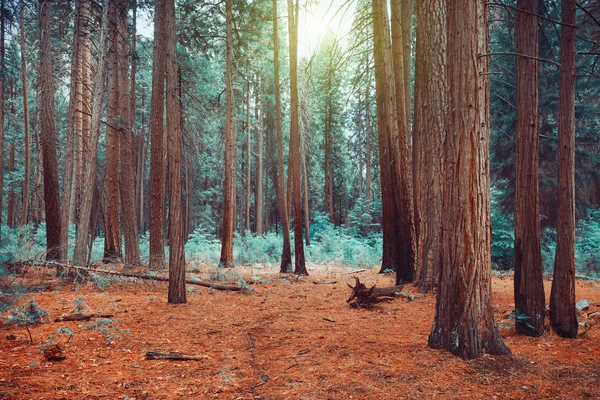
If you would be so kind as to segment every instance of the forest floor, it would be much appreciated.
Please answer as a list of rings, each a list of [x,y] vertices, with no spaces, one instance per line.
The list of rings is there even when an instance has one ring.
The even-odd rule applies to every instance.
[[[134,281],[106,284],[102,289],[91,283],[74,286],[55,281],[50,291],[24,295],[17,300],[21,305],[33,300],[49,313],[45,323],[30,327],[33,345],[25,328],[6,328],[0,338],[0,399],[362,399],[422,399],[443,398],[528,399],[571,399],[600,398],[600,325],[590,329],[581,339],[564,340],[548,330],[542,337],[532,338],[515,334],[513,321],[509,317],[513,307],[513,280],[511,276],[495,276],[493,280],[494,306],[503,337],[513,356],[486,356],[472,361],[464,361],[443,350],[431,349],[426,345],[434,313],[435,295],[421,295],[414,287],[406,287],[405,295],[367,310],[352,309],[346,302],[355,276],[365,283],[383,287],[393,285],[393,276],[377,275],[377,268],[359,272],[325,266],[309,268],[310,277],[278,274],[276,267],[239,267],[221,276],[236,282],[243,275],[251,288],[250,293],[230,292],[188,286],[188,304],[172,305],[166,304],[167,288],[166,283]],[[580,320],[591,324],[600,317],[600,282],[577,280],[577,300],[588,299],[591,308],[580,313]],[[68,342],[65,333],[57,340],[65,349],[66,359],[57,362],[45,361],[39,347],[62,328],[68,328],[74,335]],[[77,312],[114,315],[108,320],[93,320],[86,322],[53,322],[58,316]],[[146,360],[147,351],[174,351],[199,357],[194,361]],[[215,268],[195,267],[196,279],[214,278]],[[39,272],[28,272],[24,282],[38,282],[43,278]],[[551,282],[545,281],[547,297]]]

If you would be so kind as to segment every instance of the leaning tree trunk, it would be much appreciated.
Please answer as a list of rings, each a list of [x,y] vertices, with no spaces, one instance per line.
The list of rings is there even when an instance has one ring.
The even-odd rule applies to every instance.
[[[221,267],[232,267],[234,263],[233,260],[233,241],[235,212],[235,129],[233,112],[234,108],[233,81],[233,33],[232,0],[226,0],[226,111],[225,134],[225,171],[224,190],[222,246],[220,260]]]
[[[491,354],[510,354],[509,350],[503,342],[494,319],[492,300],[491,263],[491,244],[489,150],[489,90],[487,73],[488,60],[478,55],[487,53],[487,7],[483,0],[466,0],[461,2],[449,2],[447,13],[448,100],[447,130],[444,159],[445,164],[442,227],[443,260],[437,294],[435,314],[428,345],[434,348],[443,348],[464,359],[477,358],[484,352]]]
[[[165,79],[165,62],[164,11],[164,0],[156,0],[154,16],[154,36],[153,61],[151,111],[150,120],[150,140],[151,144],[150,163],[150,180],[149,184],[152,189],[150,193],[150,207],[149,230],[150,235],[149,262],[149,267],[154,270],[162,269],[165,265],[164,241],[165,195],[165,184],[166,186],[164,147],[165,140],[164,131],[164,105],[165,95],[164,91]]]
[[[292,188],[291,195],[293,200],[294,218],[294,238],[295,262],[294,273],[300,275],[308,275],[305,263],[303,232],[302,203],[301,190],[300,149],[298,80],[297,66],[298,22],[298,0],[294,6],[294,0],[288,0],[289,51],[290,69],[290,139],[289,152],[291,173],[288,178],[292,183]]]
[[[286,188],[284,162],[283,145],[282,117],[281,112],[281,99],[279,78],[278,23],[277,0],[273,0],[273,15],[274,71],[275,120],[277,135],[277,191],[276,195],[279,214],[281,220],[281,224],[283,240],[280,272],[285,273],[291,266],[290,222],[289,224],[288,202]]]
[[[59,260],[62,246],[61,235],[60,200],[59,195],[60,191],[58,177],[58,166],[56,148],[56,137],[55,98],[52,58],[50,9],[52,2],[47,0],[41,0],[40,5],[40,25],[39,29],[40,35],[40,69],[39,74],[41,85],[41,94],[43,107],[41,109],[41,135],[43,159],[44,195],[46,222],[47,247],[46,260]]]
[[[183,227],[181,174],[182,168],[182,150],[180,109],[178,81],[178,71],[176,51],[177,41],[175,27],[175,0],[165,0],[165,43],[167,59],[166,64],[166,95],[168,140],[169,190],[169,283],[168,302],[173,304],[186,303],[184,241],[184,234]]]
[[[100,54],[98,60],[92,100],[89,140],[89,150],[87,162],[83,164],[84,168],[84,173],[83,186],[81,192],[81,209],[73,259],[73,264],[79,266],[83,266],[87,264],[88,260],[87,256],[90,242],[90,230],[94,192],[96,184],[96,168],[97,164],[96,160],[100,123],[100,117],[105,86],[104,83],[104,78],[106,67],[106,57],[108,41],[108,11],[109,7],[106,3],[103,7],[102,14],[99,45],[100,49]]]
[[[578,331],[575,303],[575,275],[576,271],[575,258],[575,110],[575,66],[576,4],[575,0],[562,0],[561,53],[560,59],[561,63],[559,105],[558,194],[558,211],[556,255],[550,301],[550,318],[553,329],[559,336],[569,338],[576,338]]]
[[[517,53],[524,56],[517,56],[517,107],[515,213],[515,248],[514,289],[516,324],[517,330],[530,336],[541,336],[544,331],[545,303],[541,259],[541,241],[538,173],[539,168],[538,103],[538,29],[538,0],[518,0],[517,7],[521,10],[517,14]]]

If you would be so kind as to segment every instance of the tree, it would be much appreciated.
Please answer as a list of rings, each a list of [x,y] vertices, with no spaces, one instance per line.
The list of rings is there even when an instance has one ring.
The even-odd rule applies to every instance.
[[[576,0],[562,0],[562,7],[561,48],[560,59],[561,66],[560,73],[559,111],[558,185],[558,205],[557,238],[556,254],[550,300],[550,317],[552,328],[559,336],[569,338],[576,338],[578,331],[575,303],[575,275],[576,271],[575,256],[575,51],[576,21]]]
[[[23,97],[23,106],[25,154],[24,169],[23,198],[21,225],[27,225],[28,221],[29,197],[30,175],[31,151],[31,144],[29,118],[28,87],[26,76],[26,70],[25,49],[26,39],[24,21],[24,4],[21,9],[21,19],[20,23],[21,27],[21,40],[20,44],[21,50],[21,73]],[[67,241],[63,237],[63,243],[67,243]],[[0,210],[1,208],[1,201],[0,203]],[[1,118],[0,123],[2,123]]]
[[[5,62],[5,5],[4,0],[1,0],[0,5],[0,235],[1,233],[3,202],[4,180],[4,120],[5,98],[4,94],[5,88],[6,73]]]
[[[479,357],[484,352],[491,354],[509,354],[510,352],[503,342],[494,319],[492,301],[491,272],[490,189],[489,160],[489,132],[487,59],[479,55],[487,53],[487,7],[483,0],[470,0],[462,2],[449,2],[447,12],[447,60],[448,96],[447,131],[444,152],[444,184],[442,226],[442,258],[440,279],[438,287],[434,320],[428,346],[435,348],[444,348],[461,358],[468,359]]]
[[[517,53],[523,56],[517,56],[517,105],[516,158],[515,228],[515,256],[514,281],[515,315],[525,317],[516,319],[517,330],[531,336],[540,336],[544,332],[545,301],[541,261],[541,244],[538,171],[539,166],[538,149],[539,145],[538,126],[538,58],[538,24],[537,20],[538,0],[519,0],[516,6],[520,9],[517,14]]]
[[[90,227],[92,220],[92,209],[96,179],[96,169],[97,165],[96,158],[97,154],[101,112],[105,86],[105,74],[107,61],[108,35],[108,28],[109,24],[108,17],[109,6],[106,2],[102,7],[102,12],[99,43],[100,51],[97,62],[97,68],[92,99],[91,111],[88,160],[84,163],[83,184],[81,192],[81,204],[80,219],[78,227],[73,259],[73,264],[80,266],[86,265],[88,260],[87,254],[90,238]]]
[[[263,208],[264,186],[263,182],[264,168],[264,157],[263,153],[264,145],[264,134],[262,124],[262,114],[265,110],[261,110],[259,115],[259,93],[260,81],[257,80],[255,88],[255,122],[257,142],[256,146],[257,148],[255,166],[256,170],[255,189],[255,194],[254,198],[255,204],[255,222],[256,232],[258,235],[262,235],[266,232],[263,226],[263,220],[264,214]],[[250,157],[247,162],[250,164]],[[248,128],[248,132],[250,132],[250,128]]]
[[[52,62],[51,25],[50,15],[52,2],[48,0],[41,0],[40,5],[40,25],[39,29],[40,37],[39,43],[40,49],[40,60],[39,75],[41,86],[41,98],[44,105],[41,109],[41,135],[43,159],[44,196],[46,220],[47,251],[46,260],[60,260],[62,244],[61,233],[60,202],[59,196],[60,190],[58,180],[58,168],[56,148],[56,128],[54,78]]]
[[[177,43],[175,19],[175,0],[165,0],[165,45],[167,58],[166,63],[166,91],[168,151],[169,193],[169,285],[168,302],[172,304],[186,303],[184,243],[184,228],[182,208],[182,188],[181,184],[182,174],[182,148],[180,122],[180,111],[177,56],[176,49]]]
[[[301,189],[300,148],[299,115],[298,81],[297,62],[298,28],[298,0],[294,4],[294,0],[288,0],[289,55],[290,69],[290,130],[289,161],[288,178],[291,183],[292,190],[290,192],[293,201],[294,219],[294,246],[295,252],[294,269],[294,273],[300,275],[308,275],[305,263],[303,232],[302,203]]]
[[[233,31],[232,0],[226,0],[226,71],[225,75],[226,79],[226,111],[225,134],[225,169],[224,192],[223,215],[222,246],[221,250],[220,265],[228,268],[233,266],[233,241],[235,213],[235,133],[234,111],[233,74]]]
[[[413,145],[413,161],[417,166],[413,171],[414,182],[418,182],[414,189],[416,204],[427,212],[419,213],[418,224],[418,263],[419,267],[418,286],[421,291],[429,291],[436,287],[440,268],[441,255],[442,173],[442,149],[445,129],[444,125],[446,84],[446,5],[444,0],[417,0],[417,50],[414,104]]]
[[[150,219],[149,223],[150,245],[149,265],[151,269],[162,269],[165,265],[164,243],[165,187],[166,183],[164,149],[165,145],[164,122],[164,108],[165,96],[164,92],[165,78],[165,55],[164,0],[155,0],[154,31],[152,85],[152,91],[150,121],[150,140],[151,144],[150,165],[150,185],[153,189],[150,194]]]
[[[281,100],[279,76],[279,52],[278,29],[278,23],[277,0],[273,0],[273,44],[274,86],[275,108],[275,122],[277,134],[277,185],[276,189],[277,205],[281,221],[282,233],[283,239],[280,272],[286,273],[291,266],[291,255],[290,232],[289,213],[288,213],[284,163],[282,118],[281,111]]]

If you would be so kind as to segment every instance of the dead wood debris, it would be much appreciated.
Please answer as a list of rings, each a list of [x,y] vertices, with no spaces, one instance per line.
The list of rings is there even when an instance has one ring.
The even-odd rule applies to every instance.
[[[201,361],[206,358],[203,356],[199,356],[185,355],[179,352],[166,352],[150,351],[146,353],[146,360],[162,360],[185,361]]]
[[[376,288],[376,284],[369,288],[364,284],[360,282],[359,278],[355,277],[356,282],[355,286],[348,285],[352,290],[352,294],[346,301],[352,308],[368,308],[380,302],[392,300],[394,296],[400,294],[405,285],[401,285],[385,288]]]
[[[65,359],[66,359],[65,348],[59,344],[55,344],[49,346],[44,349],[44,358],[49,361],[61,361]]]
[[[335,280],[331,280],[333,281],[313,281],[313,284],[319,285],[320,284],[326,285],[331,284],[335,284],[338,282]]]
[[[46,261],[42,262],[38,261],[25,261],[21,263],[34,267],[59,267],[67,269],[71,269],[88,273],[104,274],[108,275],[149,280],[164,282],[168,282],[170,280],[166,277],[156,276],[115,271],[91,268],[87,268],[68,264],[64,264],[52,261]],[[214,283],[201,281],[196,279],[185,279],[186,284],[201,286],[216,290],[229,291],[239,291],[243,292],[247,290],[239,286],[232,286],[222,285]]]
[[[114,316],[111,314],[85,314],[87,315],[81,314],[73,314],[69,315],[66,315],[58,317],[54,320],[54,322],[58,322],[81,321],[88,321],[92,319],[93,318],[111,318]]]

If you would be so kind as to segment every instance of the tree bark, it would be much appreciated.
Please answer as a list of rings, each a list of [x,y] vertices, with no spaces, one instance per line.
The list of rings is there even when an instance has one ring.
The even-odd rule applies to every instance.
[[[104,77],[106,69],[106,64],[108,40],[108,13],[109,5],[104,4],[102,11],[99,46],[100,48],[100,54],[98,58],[96,75],[94,86],[92,101],[89,140],[88,157],[86,161],[83,165],[84,169],[84,173],[83,186],[81,192],[81,209],[73,259],[73,265],[87,265],[90,240],[90,227],[92,216],[92,208],[96,185],[96,170],[97,164],[96,160],[100,123],[100,117],[102,106],[102,102],[105,86],[104,81]]]
[[[553,279],[550,300],[550,317],[552,328],[559,336],[567,338],[577,338],[578,324],[576,315],[575,278],[576,269],[575,260],[575,68],[576,4],[575,0],[562,0],[561,54],[560,59],[561,65],[559,103],[558,192],[557,245]]]
[[[411,92],[410,65],[412,46],[412,37],[414,0],[401,0],[400,10],[401,12],[402,42],[403,73],[404,91],[405,118],[407,129],[407,141],[410,134],[411,106]]]
[[[281,100],[279,76],[279,53],[277,0],[273,0],[273,22],[274,70],[275,122],[277,134],[277,191],[276,195],[279,215],[281,220],[281,224],[283,240],[280,272],[286,273],[291,267],[290,221],[289,223],[288,202],[286,189],[283,146],[283,137],[281,107]]]
[[[56,126],[54,81],[52,61],[51,28],[50,9],[52,2],[48,0],[41,0],[40,5],[40,69],[39,73],[41,85],[41,94],[43,107],[41,109],[41,135],[43,159],[44,195],[46,222],[47,249],[46,260],[59,260],[62,244],[61,236],[60,201],[59,195],[60,191],[58,180],[58,168],[56,148]]]
[[[220,263],[221,267],[233,267],[233,237],[235,226],[234,225],[236,203],[235,198],[235,134],[234,115],[233,72],[233,31],[232,0],[226,0],[226,111],[225,134],[225,169],[224,190],[222,246],[221,252]]]
[[[27,86],[25,51],[25,47],[26,41],[24,23],[23,11],[22,9],[21,26],[21,42],[20,46],[21,50],[21,73],[23,97],[24,121],[24,135],[25,149],[24,172],[24,178],[22,198],[22,208],[21,225],[25,226],[28,222],[29,198],[31,154],[31,143],[29,119],[28,84]]]
[[[250,117],[250,82],[247,83],[246,112],[246,180],[245,219],[244,230],[243,234],[246,231],[250,232],[250,225],[251,203],[251,140]]]
[[[256,108],[255,111],[255,117],[257,121],[256,130],[257,144],[256,167],[255,206],[256,208],[255,215],[256,233],[262,236],[265,232],[263,220],[264,218],[264,212],[263,208],[264,198],[264,135],[261,122],[260,124],[262,110],[259,111],[258,84],[255,99]]]
[[[443,141],[445,136],[446,86],[446,2],[442,0],[418,0],[417,5],[417,66],[415,88],[415,107],[413,130],[414,137],[419,136],[418,140],[413,139],[413,148],[418,156],[413,156],[413,163],[417,162],[415,181],[421,180],[422,184],[415,188],[415,200],[425,212],[420,214],[419,223],[418,254],[420,269],[418,280],[419,289],[424,292],[433,290],[437,285],[441,261],[441,240]]]
[[[150,185],[153,189],[150,195],[150,211],[149,228],[150,234],[149,267],[154,270],[162,269],[166,265],[164,247],[165,188],[166,184],[165,171],[165,150],[164,116],[163,118],[165,97],[165,53],[164,0],[155,0],[153,60],[152,87],[150,133],[151,150],[150,159]]]
[[[182,189],[181,184],[182,172],[182,145],[180,123],[180,95],[178,85],[178,71],[176,49],[177,42],[175,16],[175,0],[165,0],[165,43],[167,59],[166,72],[166,91],[168,151],[169,193],[169,282],[168,303],[175,304],[186,303],[184,241],[184,227],[182,209]]]
[[[302,203],[301,190],[300,149],[299,114],[298,82],[297,67],[298,25],[298,0],[294,5],[294,0],[288,0],[289,55],[290,67],[290,126],[289,165],[290,170],[288,179],[292,182],[292,187],[291,196],[293,200],[294,218],[294,238],[295,260],[294,273],[300,275],[308,275],[305,263],[303,232]]]
[[[365,194],[367,206],[369,210],[372,197],[371,184],[372,179],[371,158],[371,109],[370,88],[371,84],[370,75],[367,71],[367,84],[365,100],[365,153]],[[369,61],[367,56],[367,66]]]
[[[7,226],[11,229],[15,227],[15,200],[14,183],[11,182],[8,189],[7,204]],[[9,149],[9,154],[8,173],[10,174],[14,172],[15,152],[15,147],[11,142]]]
[[[141,264],[139,247],[135,190],[135,174],[134,159],[135,139],[132,122],[132,111],[130,111],[130,96],[131,92],[128,88],[130,84],[129,79],[129,46],[127,42],[127,11],[128,0],[117,0],[115,4],[117,11],[117,31],[118,45],[116,50],[118,78],[118,111],[120,142],[119,148],[120,152],[119,190],[121,197],[122,212],[125,241],[125,262],[127,266],[135,267]]]
[[[541,241],[538,173],[539,168],[538,95],[538,59],[538,31],[538,0],[518,0],[517,7],[521,10],[517,14],[517,53],[525,55],[517,57],[517,110],[515,190],[515,249],[514,286],[515,314],[527,319],[516,318],[516,330],[531,336],[541,336],[544,331],[545,303],[541,259]]]
[[[5,88],[6,73],[5,62],[5,4],[4,0],[1,0],[0,5],[0,238],[1,236],[3,202],[4,182],[4,120],[5,98],[4,94]]]
[[[443,348],[464,359],[480,357],[484,351],[489,354],[509,354],[495,323],[492,302],[491,267],[490,179],[489,170],[489,90],[487,73],[488,67],[487,58],[478,55],[487,53],[487,6],[483,0],[469,0],[460,2],[449,2],[447,12],[448,109],[444,164],[444,189],[442,227],[443,258],[434,319],[428,345],[434,348]]]

